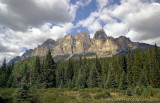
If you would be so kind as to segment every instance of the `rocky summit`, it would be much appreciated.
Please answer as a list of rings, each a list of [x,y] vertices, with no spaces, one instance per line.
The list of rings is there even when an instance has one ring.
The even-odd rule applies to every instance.
[[[40,45],[32,50],[32,49],[26,51],[22,56],[14,60],[23,59],[21,60],[28,58],[28,57],[41,56],[41,57],[45,56],[49,49],[51,50],[52,54],[53,57],[58,60],[66,60],[66,59],[75,57],[79,55],[85,56],[88,57],[95,57],[96,55],[99,57],[109,57],[117,54],[123,51],[125,51],[129,49],[133,50],[137,48],[142,49],[148,48],[152,46],[151,45],[143,43],[132,42],[130,39],[124,36],[120,36],[119,38],[114,38],[110,36],[107,36],[104,30],[102,29],[96,32],[93,38],[93,39],[85,32],[73,35],[69,34],[67,35],[63,38],[57,39],[56,41],[51,39],[46,40],[42,45]]]

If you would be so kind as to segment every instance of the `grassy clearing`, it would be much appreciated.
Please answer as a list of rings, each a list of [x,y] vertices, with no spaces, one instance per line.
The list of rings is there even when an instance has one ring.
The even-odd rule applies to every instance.
[[[42,89],[32,90],[32,102],[35,103],[149,103],[156,102],[160,101],[160,89],[154,89],[154,93],[152,96],[148,95],[148,96],[141,94],[143,95],[138,95],[134,94],[134,90],[132,90],[133,95],[131,96],[127,96],[125,90],[111,89],[106,89],[94,88],[80,89],[76,88],[72,89],[64,88],[63,89],[57,88],[50,88],[48,89]],[[13,96],[15,89],[11,88],[1,88],[0,91],[0,103],[32,103],[29,101],[19,101],[21,102],[14,101]]]

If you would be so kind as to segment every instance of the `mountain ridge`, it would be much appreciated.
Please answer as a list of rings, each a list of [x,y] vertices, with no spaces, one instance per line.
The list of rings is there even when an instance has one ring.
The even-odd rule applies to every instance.
[[[64,38],[60,38],[56,40],[56,41],[52,39],[48,39],[43,43],[37,47],[36,48],[27,50],[22,56],[15,59],[17,61],[11,60],[12,62],[17,62],[18,59],[21,60],[19,59],[23,60],[29,57],[40,56],[42,57],[45,56],[49,49],[51,50],[52,54],[53,57],[70,55],[67,57],[70,57],[76,54],[80,54],[84,55],[88,53],[97,55],[99,57],[109,57],[117,54],[125,50],[130,49],[132,50],[138,48],[143,49],[148,48],[153,46],[148,44],[143,43],[133,42],[128,38],[124,36],[119,36],[121,37],[116,38],[109,36],[108,37],[103,29],[101,29],[95,32],[93,39],[89,37],[91,36],[85,32],[73,35],[69,34],[67,36],[66,34]]]

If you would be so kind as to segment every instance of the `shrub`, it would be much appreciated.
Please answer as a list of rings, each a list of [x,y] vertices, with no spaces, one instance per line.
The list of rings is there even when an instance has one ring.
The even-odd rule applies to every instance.
[[[99,93],[94,96],[94,99],[104,99],[110,97],[110,93],[108,92],[102,92],[104,93]]]
[[[147,87],[149,91],[149,95],[152,96],[156,95],[155,94],[155,92],[152,86],[148,86],[150,87]]]
[[[135,89],[135,94],[140,95],[141,95],[141,92],[139,87],[138,85]]]
[[[126,93],[126,95],[131,96],[132,96],[131,90],[128,86]]]
[[[30,101],[32,96],[31,97],[31,92],[29,86],[24,83],[23,83],[20,88],[17,88],[13,96],[15,97],[13,98],[17,101]]]
[[[79,95],[84,99],[89,98],[91,98],[90,94],[87,92],[83,92]]]
[[[142,94],[143,94],[143,97],[148,98],[149,98],[149,90],[146,88],[144,88],[144,90]]]

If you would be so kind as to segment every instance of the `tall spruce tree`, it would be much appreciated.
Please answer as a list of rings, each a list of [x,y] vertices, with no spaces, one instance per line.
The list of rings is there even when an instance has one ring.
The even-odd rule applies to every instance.
[[[79,68],[78,76],[76,82],[76,87],[79,88],[84,88],[85,86],[85,81],[83,73],[81,68]]]
[[[93,64],[91,70],[90,68],[90,72],[87,82],[89,88],[97,87],[98,85],[98,79],[97,81],[98,76],[98,72],[96,68],[95,64]]]
[[[146,87],[148,86],[148,83],[143,73],[142,73],[139,79],[138,84],[139,87],[143,86]]]
[[[96,57],[96,63],[95,63],[97,71],[98,71],[98,72],[100,76],[102,72],[102,68],[99,60],[97,56]]]
[[[38,55],[35,59],[33,72],[32,77],[32,86],[36,87],[37,88],[38,88],[40,84],[40,81],[41,77],[40,79],[41,75],[41,71],[40,58]]]
[[[126,90],[128,87],[128,80],[125,72],[123,71],[120,82],[119,89],[122,90]]]
[[[113,71],[113,68],[111,68],[108,73],[108,77],[106,81],[104,86],[106,89],[113,88],[117,88],[118,86],[118,85],[115,79],[115,75]]]
[[[157,66],[158,70],[160,70],[160,51],[159,47],[155,44],[154,49],[154,55]]]
[[[0,69],[0,87],[5,87],[7,83],[7,75],[6,71],[7,73],[7,68],[6,59],[4,59],[2,66]]]
[[[50,49],[48,52],[49,53],[47,53],[45,58],[44,61],[43,75],[44,79],[43,77],[44,80],[43,81],[45,84],[45,88],[49,88],[57,86],[56,85],[56,73],[55,75],[56,68],[56,64],[53,59],[51,53]]]
[[[122,69],[123,69],[126,74],[127,72],[127,65],[126,56],[124,54],[122,57]]]
[[[73,60],[69,59],[67,65],[65,74],[65,78],[68,82],[68,80],[72,80],[74,73],[73,68],[72,61]]]
[[[143,64],[141,60],[141,56],[139,51],[140,50],[136,49],[135,56],[134,65],[132,66],[133,72],[133,81],[134,85],[136,85],[139,79],[141,71],[143,68]]]

